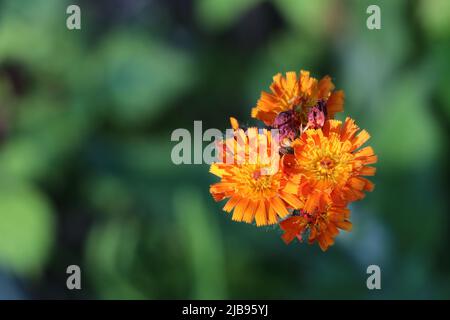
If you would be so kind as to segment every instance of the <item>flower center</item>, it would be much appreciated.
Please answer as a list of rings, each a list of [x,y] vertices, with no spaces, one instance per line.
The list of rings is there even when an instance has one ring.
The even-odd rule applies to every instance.
[[[255,170],[253,173],[253,179],[257,180],[261,177],[262,173],[261,175],[261,170]]]
[[[270,175],[263,175],[262,173],[262,169],[258,168],[253,171],[250,178],[248,180],[248,184],[250,188],[257,192],[264,192],[271,189],[272,185],[272,176]]]
[[[333,168],[334,166],[334,162],[331,158],[327,157],[325,157],[318,163],[320,163],[320,167],[324,170],[328,170]]]
[[[317,175],[321,177],[321,178],[332,179],[336,173],[335,170],[337,165],[338,165],[331,157],[327,156],[318,159],[316,163],[316,169]]]
[[[340,141],[338,136],[334,136],[330,137],[322,137],[320,144],[320,149],[315,146],[306,148],[304,151],[298,162],[299,167],[302,168],[306,176],[314,180],[324,180],[332,185],[339,183],[344,183],[348,178],[352,169],[351,161],[352,157],[351,153],[348,152],[348,146],[344,144]]]
[[[244,197],[247,197],[251,199],[259,199],[262,197],[272,197],[278,188],[279,184],[279,180],[278,173],[274,175],[269,175],[263,174],[261,166],[250,165],[246,165],[240,168],[239,177],[239,188],[238,192]]]
[[[348,162],[348,154],[334,154],[332,155],[324,155],[316,158],[314,167],[316,175],[319,179],[325,179],[330,181],[335,182],[348,175],[351,170],[351,166]]]

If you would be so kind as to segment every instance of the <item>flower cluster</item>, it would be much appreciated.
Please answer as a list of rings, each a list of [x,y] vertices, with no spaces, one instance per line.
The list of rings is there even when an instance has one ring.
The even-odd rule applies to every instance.
[[[364,177],[375,175],[375,168],[369,165],[377,163],[377,157],[370,146],[361,147],[370,137],[367,131],[359,129],[354,120],[347,117],[344,122],[334,120],[335,114],[343,111],[344,99],[344,91],[335,91],[331,78],[327,76],[319,80],[312,78],[308,71],[287,72],[285,76],[278,74],[274,77],[269,92],[262,92],[260,98],[251,113],[252,117],[263,121],[267,128],[263,129],[251,128],[240,128],[236,119],[230,118],[234,134],[219,142],[219,160],[211,165],[210,171],[222,180],[210,186],[210,192],[216,201],[227,200],[223,210],[232,213],[232,220],[254,223],[258,226],[278,224],[283,232],[282,238],[287,244],[296,238],[301,241],[306,240],[311,244],[317,241],[321,249],[325,251],[332,244],[339,230],[351,230],[349,203],[364,198],[366,191],[372,191],[374,187],[373,183]]]

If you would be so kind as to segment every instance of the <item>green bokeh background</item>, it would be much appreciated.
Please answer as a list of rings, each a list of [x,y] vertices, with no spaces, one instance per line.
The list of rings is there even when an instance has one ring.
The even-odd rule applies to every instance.
[[[247,298],[303,299],[310,298],[392,299],[407,298],[450,298],[449,140],[450,98],[450,0],[398,1],[270,0],[114,0],[108,1],[0,0],[0,298],[53,298],[124,299],[191,298],[198,299]],[[263,228],[232,222],[208,194],[209,185],[215,181],[205,165],[174,165],[171,161],[171,132],[178,127],[193,130],[193,120],[203,120],[203,128],[228,128],[228,116],[234,116],[244,123],[251,123],[250,112],[262,90],[267,89],[275,73],[304,69],[318,77],[330,74],[339,89],[346,91],[345,115],[349,115],[372,134],[371,144],[379,156],[376,189],[365,200],[352,205],[354,231],[338,236],[337,243],[324,254],[318,247],[295,243],[287,246],[280,240],[280,231],[273,227]],[[82,269],[82,291],[66,290],[66,268],[75,263]],[[372,264],[381,266],[383,290],[366,289],[366,267]],[[67,5],[79,4],[82,14],[82,30],[66,30]],[[380,5],[382,30],[366,29],[367,8],[371,3]]]

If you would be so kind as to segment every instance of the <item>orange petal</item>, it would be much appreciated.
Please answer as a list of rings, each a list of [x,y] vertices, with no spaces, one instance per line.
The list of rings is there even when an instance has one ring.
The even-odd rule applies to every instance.
[[[366,147],[365,147],[356,152],[355,151],[354,157],[355,155],[355,159],[359,159],[361,158],[373,156],[375,154],[373,148],[369,146],[368,146]]]
[[[223,210],[227,212],[231,212],[234,207],[236,206],[240,199],[240,197],[239,196],[235,196],[229,199],[223,208]]]
[[[273,224],[277,223],[277,215],[276,213],[268,201],[267,200],[265,205],[267,209],[268,207],[268,224]]]
[[[304,204],[305,203],[301,201],[299,197],[289,193],[281,192],[281,196],[283,200],[284,200],[295,209],[299,209],[303,208]]]
[[[375,175],[376,171],[376,169],[375,167],[365,166],[359,171],[360,175],[367,176],[371,176]]]
[[[366,182],[360,179],[356,178],[352,178],[348,180],[349,185],[353,188],[359,190],[363,190],[366,184]]]
[[[318,96],[319,99],[326,99],[328,98],[331,91],[334,90],[335,87],[329,76],[325,76],[319,81],[318,86],[319,91]]]
[[[234,117],[230,117],[230,122],[233,129],[236,130],[239,128],[239,123]]]
[[[277,197],[274,197],[270,199],[270,203],[274,209],[275,212],[282,218],[288,215],[289,215],[289,213],[282,201]]]
[[[258,203],[259,202],[250,200],[247,208],[245,209],[242,221],[246,222],[247,223],[251,223],[253,222],[256,211],[258,204]]]
[[[341,229],[347,231],[351,231],[352,227],[352,223],[350,221],[346,220],[342,221],[336,222],[336,226]]]
[[[264,200],[260,201],[259,200],[259,205],[256,211],[255,217],[256,223],[257,226],[261,226],[266,225],[268,224],[267,220],[267,216]]]
[[[356,125],[354,120],[348,117],[347,117],[342,128],[341,135],[341,139],[339,140],[343,141],[352,139],[359,129],[360,128]]]
[[[222,176],[224,172],[224,170],[219,168],[217,165],[218,164],[212,164],[210,167],[209,172],[219,177],[223,177]]]
[[[241,198],[235,207],[232,218],[232,220],[237,221],[242,221],[244,213],[244,212],[249,204],[249,201],[251,201],[247,198]]]
[[[333,120],[335,113],[344,111],[344,100],[345,96],[343,91],[339,90],[332,93],[331,94],[327,101],[327,109],[328,117]]]
[[[311,194],[310,194],[306,201],[304,205],[304,210],[307,212],[311,213],[315,211],[319,206],[320,197],[320,193],[319,192],[315,192]]]
[[[370,135],[366,130],[362,130],[356,137],[352,139],[353,149],[353,150],[357,149],[362,145],[368,140],[370,139]]]

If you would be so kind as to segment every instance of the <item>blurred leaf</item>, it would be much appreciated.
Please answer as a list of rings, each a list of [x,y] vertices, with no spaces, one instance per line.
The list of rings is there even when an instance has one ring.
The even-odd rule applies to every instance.
[[[308,35],[317,38],[322,36],[325,31],[330,17],[332,17],[333,1],[331,0],[318,0],[314,1],[302,0],[275,0],[274,2],[290,25]],[[318,23],[319,20],[322,23]]]
[[[434,75],[429,80],[436,86],[438,98],[437,101],[432,101],[437,104],[433,106],[436,108],[441,108],[447,119],[440,119],[441,122],[449,121],[450,117],[450,90],[447,89],[450,87],[450,62],[449,58],[450,52],[450,41],[446,41],[448,42],[435,44],[426,58],[427,60],[427,64],[431,66],[429,73]]]
[[[69,107],[61,108],[57,101],[44,95],[30,95],[28,99],[24,99],[19,107],[18,118],[14,134],[2,147],[0,154],[0,173],[6,176],[13,176],[19,179],[35,179],[49,176],[53,172],[64,169],[63,163],[71,153],[77,149],[87,133],[85,114]],[[55,162],[60,165],[55,167]]]
[[[179,232],[183,240],[190,262],[193,279],[193,299],[224,299],[226,293],[225,288],[223,252],[222,243],[218,234],[219,230],[209,211],[204,207],[201,197],[195,188],[184,188],[177,191],[174,198],[175,212],[178,223]]]
[[[410,35],[410,31],[407,27],[409,22],[405,13],[407,3],[403,1],[378,1],[382,14],[382,28],[378,30],[369,30],[366,26],[366,20],[369,15],[365,13],[367,8],[372,2],[368,0],[352,1],[354,8],[348,13],[348,33],[337,37],[337,46],[340,51],[339,55],[342,61],[338,61],[343,81],[340,81],[340,87],[344,89],[346,94],[345,112],[358,119],[370,119],[375,116],[386,113],[391,111],[391,102],[379,101],[385,96],[385,92],[391,89],[394,84],[396,76],[400,75],[402,70],[400,70],[414,47],[413,41]]]
[[[377,114],[377,121],[378,125],[372,129],[372,142],[375,149],[383,166],[404,167],[414,168],[426,166],[433,162],[441,151],[442,141],[438,131],[428,110],[427,89],[426,78],[417,77],[411,74],[397,79],[393,85],[383,96],[379,103],[383,111]]]
[[[206,29],[214,31],[222,31],[228,28],[239,19],[244,12],[263,0],[213,0],[215,1],[207,0],[196,0],[195,5],[196,15],[199,22]]]
[[[21,274],[29,274],[34,275],[40,272],[46,261],[53,243],[54,237],[54,219],[52,210],[47,200],[39,192],[28,186],[24,185],[8,184],[3,180],[0,187],[0,265],[8,267]]]
[[[59,81],[70,75],[69,68],[77,64],[76,56],[79,52],[81,47],[79,45],[80,35],[76,33],[70,33],[70,37],[66,36],[71,32],[66,28],[66,17],[64,1],[54,0],[35,0],[32,5],[25,1],[5,1],[0,8],[0,62],[4,60],[23,61],[33,70],[41,72],[34,75],[41,77],[46,74],[53,72],[59,76]]]
[[[103,94],[110,97],[112,104],[108,106],[108,113],[112,113],[119,123],[138,123],[150,119],[163,111],[163,107],[166,107],[192,85],[192,75],[194,71],[189,57],[181,51],[159,43],[151,39],[138,35],[123,33],[119,33],[108,38],[101,44],[94,68],[100,71],[97,75],[102,86]]]
[[[419,16],[427,34],[430,38],[439,39],[447,38],[447,41],[450,34],[450,1],[444,0],[421,0],[418,7],[417,12]]]
[[[104,299],[143,299],[148,298],[153,294],[149,290],[144,294],[130,282],[129,276],[132,276],[131,263],[134,255],[137,238],[136,227],[134,223],[130,222],[124,223],[117,220],[111,220],[104,224],[100,224],[92,229],[86,244],[86,257],[87,271],[97,293]]]
[[[114,214],[116,215],[130,212],[133,201],[131,197],[130,191],[124,183],[124,179],[120,179],[119,177],[111,176],[107,175],[107,176],[94,177],[90,178],[85,188],[86,192],[86,196],[90,201],[95,209],[102,213]]]
[[[300,69],[311,70],[317,58],[317,52],[322,49],[322,43],[311,40],[305,39],[298,34],[294,33],[283,33],[271,41],[265,49],[258,52],[252,62],[250,73],[248,78],[248,91],[250,96],[248,99],[253,104],[255,104],[262,90],[267,91],[272,81],[272,77],[276,74],[291,71],[299,72]],[[247,112],[249,118],[250,112],[250,108]],[[313,76],[317,76],[315,72],[313,72]]]

